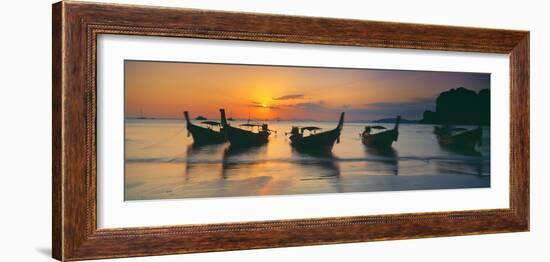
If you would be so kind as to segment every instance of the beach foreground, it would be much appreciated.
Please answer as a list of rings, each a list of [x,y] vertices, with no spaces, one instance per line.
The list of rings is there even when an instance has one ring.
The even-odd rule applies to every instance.
[[[340,143],[335,145],[332,155],[314,156],[296,152],[288,145],[289,141],[283,133],[296,123],[283,121],[270,123],[270,127],[279,131],[278,135],[271,137],[269,143],[263,146],[235,150],[227,144],[200,146],[194,146],[182,120],[128,119],[126,125],[125,200],[173,199],[190,198],[252,196],[386,191],[466,188],[481,188],[490,186],[490,157],[489,130],[485,127],[480,154],[464,154],[441,149],[432,133],[433,125],[402,124],[399,139],[390,150],[379,151],[362,146],[359,135],[365,123],[347,123],[342,132]],[[328,130],[336,124],[330,122],[314,123]]]

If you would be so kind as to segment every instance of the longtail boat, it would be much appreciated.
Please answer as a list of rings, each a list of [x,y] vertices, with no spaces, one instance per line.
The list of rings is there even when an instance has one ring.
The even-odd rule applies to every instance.
[[[397,116],[394,128],[390,130],[387,130],[380,132],[372,134],[373,129],[383,130],[387,128],[380,126],[366,126],[364,132],[360,136],[364,145],[369,147],[384,148],[390,148],[393,142],[398,140],[398,136],[399,134],[398,130],[401,117]]]
[[[438,135],[441,134],[447,134],[453,132],[458,132],[467,131],[467,129],[458,127],[458,128],[453,127],[450,125],[445,125],[441,126],[434,126],[434,134]]]
[[[193,124],[190,120],[189,114],[186,110],[184,113],[187,125],[187,129],[189,133],[193,138],[194,144],[198,145],[217,144],[225,142],[225,138],[224,131],[220,124],[216,122],[212,121],[206,121],[202,123],[209,127],[204,127]],[[214,129],[216,126],[220,127],[218,131]]]
[[[318,133],[315,132],[321,128],[317,127],[298,127],[296,126],[292,127],[289,138],[291,142],[290,145],[299,151],[312,152],[318,152],[318,153],[331,151],[336,141],[340,142],[339,139],[344,122],[344,117],[345,113],[342,111],[337,127],[329,131]],[[308,131],[311,133],[307,136],[304,136],[304,131]]]
[[[246,130],[234,127],[228,124],[227,121],[224,109],[220,109],[221,117],[221,124],[225,132],[227,138],[233,147],[238,147],[257,146],[265,144],[268,142],[268,137],[273,131],[269,129],[267,124],[244,124],[244,125],[252,128],[257,127],[259,132],[253,132],[253,130]]]
[[[481,145],[482,127],[478,126],[476,129],[468,130],[464,128],[453,128],[449,126],[443,126],[433,130],[436,135],[440,146],[447,148],[452,149],[463,151],[475,151],[476,147],[477,146]]]

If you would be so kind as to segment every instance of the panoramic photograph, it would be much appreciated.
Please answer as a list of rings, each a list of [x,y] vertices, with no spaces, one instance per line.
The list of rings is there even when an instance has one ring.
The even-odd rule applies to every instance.
[[[283,66],[125,60],[124,67],[125,152],[124,197],[126,201],[143,200],[315,194],[416,190],[490,188],[490,74],[482,73]]]

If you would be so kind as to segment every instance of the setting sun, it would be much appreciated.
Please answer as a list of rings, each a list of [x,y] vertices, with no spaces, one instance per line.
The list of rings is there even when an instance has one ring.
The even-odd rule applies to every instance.
[[[405,118],[420,119],[424,111],[434,109],[437,94],[458,86],[464,86],[477,91],[489,86],[489,78],[484,74],[444,72],[380,70],[268,66],[221,64],[182,63],[136,61],[125,61],[125,113],[129,117],[181,118],[181,111],[188,111],[208,119],[219,119],[219,108],[225,108],[229,117],[234,119],[291,120],[336,120],[342,111],[346,111],[346,120],[351,121],[373,120],[401,115]]]

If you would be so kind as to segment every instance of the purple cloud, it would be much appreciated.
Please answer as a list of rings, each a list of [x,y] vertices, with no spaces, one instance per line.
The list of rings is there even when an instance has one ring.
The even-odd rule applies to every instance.
[[[294,94],[290,95],[286,95],[275,98],[271,98],[274,100],[286,100],[299,99],[304,98],[304,95],[302,94]]]

